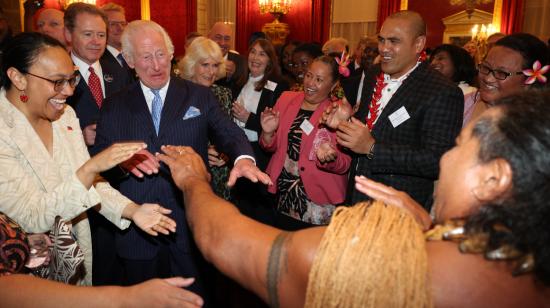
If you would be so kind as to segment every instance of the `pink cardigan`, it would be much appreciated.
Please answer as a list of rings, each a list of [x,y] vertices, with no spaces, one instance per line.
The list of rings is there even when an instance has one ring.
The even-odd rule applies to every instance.
[[[303,132],[302,137],[298,166],[303,184],[308,197],[314,202],[318,204],[338,204],[344,202],[347,182],[347,174],[351,161],[351,157],[342,152],[336,144],[336,134],[333,132],[329,132],[333,144],[338,150],[338,155],[336,160],[327,164],[321,164],[315,155],[313,160],[309,159],[315,136],[319,130],[318,125],[319,120],[324,110],[331,102],[327,99],[321,103],[311,116],[310,121],[314,127],[313,131],[308,135]],[[292,92],[288,91],[282,93],[273,109],[280,112],[279,126],[272,140],[271,144],[265,144],[262,137],[259,144],[267,151],[274,153],[268,165],[266,172],[269,174],[274,185],[269,186],[268,190],[272,193],[276,193],[277,189],[277,180],[282,170],[288,146],[288,133],[291,125],[299,111],[304,98],[304,92]]]

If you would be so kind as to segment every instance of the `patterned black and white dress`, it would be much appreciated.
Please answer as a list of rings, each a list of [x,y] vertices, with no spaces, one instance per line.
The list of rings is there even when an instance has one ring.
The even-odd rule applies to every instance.
[[[300,126],[306,119],[309,120],[314,111],[300,109],[290,128],[288,135],[288,144],[287,153],[282,171],[277,180],[278,201],[277,208],[278,212],[307,223],[318,225],[328,224],[336,206],[329,204],[317,204],[310,200],[305,191],[303,183],[300,177],[298,164],[303,131],[301,130]]]

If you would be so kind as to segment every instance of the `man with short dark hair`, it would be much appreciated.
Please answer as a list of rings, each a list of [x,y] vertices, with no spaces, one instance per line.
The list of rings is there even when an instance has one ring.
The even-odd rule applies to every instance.
[[[95,141],[95,127],[100,115],[100,109],[104,98],[114,93],[129,83],[127,76],[121,76],[117,67],[100,59],[105,51],[107,38],[107,27],[108,21],[106,15],[94,5],[82,3],[73,3],[67,9],[64,16],[65,28],[65,37],[71,45],[71,57],[74,63],[78,68],[84,82],[80,82],[76,88],[74,94],[66,100],[75,110],[79,118],[86,144],[91,147]]]
[[[443,153],[453,146],[455,138],[461,129],[463,109],[463,96],[459,88],[430,67],[427,63],[421,61],[421,56],[426,40],[426,26],[423,19],[418,13],[410,11],[401,11],[390,16],[385,20],[378,37],[378,48],[382,62],[367,71],[359,109],[350,122],[343,122],[338,126],[337,139],[339,144],[351,150],[354,154],[350,172],[347,197],[350,205],[368,198],[356,190],[354,176],[362,175],[395,188],[406,192],[419,203],[429,208],[433,191],[433,182],[437,180],[439,168],[438,162]]]

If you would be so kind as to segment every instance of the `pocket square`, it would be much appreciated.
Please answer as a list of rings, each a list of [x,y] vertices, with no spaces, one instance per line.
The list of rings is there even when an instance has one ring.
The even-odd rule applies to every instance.
[[[190,119],[198,116],[201,114],[200,109],[197,108],[193,106],[191,106],[187,111],[184,116],[183,119],[184,120]]]

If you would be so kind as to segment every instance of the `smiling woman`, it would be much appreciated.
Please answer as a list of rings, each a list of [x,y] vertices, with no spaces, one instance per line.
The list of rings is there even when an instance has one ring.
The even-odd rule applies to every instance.
[[[529,73],[535,71],[542,76],[548,76],[549,72],[544,70],[544,66],[550,64],[549,53],[548,48],[545,43],[533,35],[525,33],[517,33],[506,36],[497,41],[494,47],[490,49],[486,57],[478,66],[479,90],[478,98],[474,106],[472,118],[480,114],[492,105],[496,100],[513,95],[524,90],[531,89],[539,89],[548,88],[548,81],[544,79],[533,79],[531,84],[529,78]],[[541,65],[537,68],[537,62]]]
[[[50,264],[50,273],[43,276],[56,280],[90,285],[92,276],[90,227],[85,211],[101,203],[99,212],[120,229],[128,228],[132,219],[143,230],[149,234],[166,233],[175,229],[175,221],[163,215],[171,212],[155,204],[144,204],[140,207],[98,178],[98,173],[109,169],[130,158],[137,152],[145,148],[145,144],[138,142],[115,144],[90,159],[74,110],[65,104],[68,97],[72,95],[79,78],[75,73],[73,64],[63,45],[49,36],[37,33],[24,33],[14,37],[5,47],[0,68],[0,80],[2,87],[0,91],[0,167],[3,171],[0,176],[0,209],[21,225],[27,233],[49,233],[55,240],[60,230],[72,230],[83,254],[78,257],[68,258],[56,254],[54,258],[64,258]]]
[[[260,142],[262,148],[274,153],[266,170],[275,185],[269,187],[269,192],[277,194],[277,198],[275,226],[285,230],[295,230],[315,225],[324,225],[328,223],[336,206],[344,201],[347,173],[351,160],[336,143],[336,134],[320,124],[321,115],[327,107],[338,103],[331,100],[330,93],[339,81],[338,66],[334,58],[327,56],[320,56],[309,65],[304,78],[304,92],[285,92],[277,102],[273,109],[267,108],[261,115],[262,132]]]
[[[184,58],[178,62],[178,68],[182,73],[182,77],[193,82],[210,88],[217,99],[222,110],[229,116],[231,116],[232,93],[230,89],[225,87],[214,84],[214,81],[225,76],[225,68],[222,51],[218,44],[212,40],[204,37],[199,37],[194,39],[186,51]],[[226,185],[229,177],[229,168],[226,164],[227,155],[218,152],[214,146],[210,145],[208,150],[209,164],[211,168],[212,181],[215,192],[221,197],[227,200],[231,200],[230,188]]]

